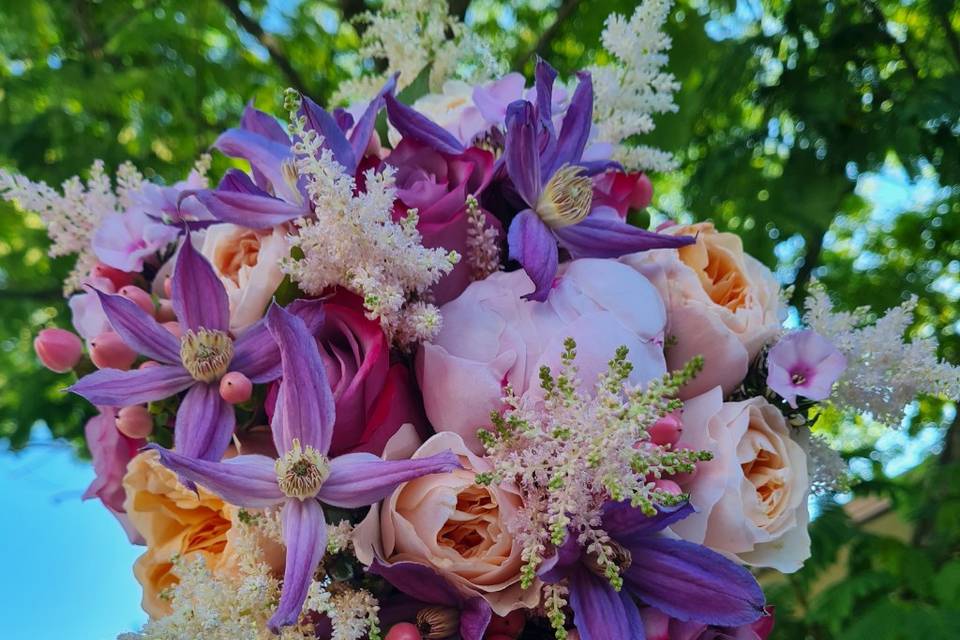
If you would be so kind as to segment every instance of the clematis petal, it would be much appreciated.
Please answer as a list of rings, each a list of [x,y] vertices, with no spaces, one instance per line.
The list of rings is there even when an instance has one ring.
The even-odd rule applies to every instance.
[[[357,508],[375,503],[389,495],[402,483],[425,475],[448,472],[462,468],[456,456],[450,450],[430,457],[404,460],[383,460],[377,456],[367,453],[351,453],[333,459],[330,464],[330,474],[320,489],[318,498],[325,503],[344,508]]]
[[[404,139],[408,138],[419,142],[441,153],[452,155],[458,155],[463,153],[465,149],[458,139],[446,130],[412,108],[398,101],[391,93],[387,93],[384,97],[386,103],[387,113],[390,122],[399,132]]]
[[[358,161],[353,148],[334,118],[325,110],[306,96],[301,96],[301,106],[297,115],[306,119],[306,129],[316,131],[323,139],[322,145],[332,152],[334,159],[346,169],[347,173],[352,175],[356,169]]]
[[[538,57],[535,69],[535,85],[538,117],[541,124],[549,133],[555,139],[552,108],[553,94],[553,86],[558,73],[549,63]]]
[[[674,236],[647,231],[633,226],[616,217],[606,215],[605,207],[598,207],[588,217],[576,224],[553,230],[562,246],[568,250],[573,258],[615,258],[629,254],[652,249],[665,248],[676,248],[695,243],[695,238],[688,236]]]
[[[514,218],[508,231],[509,258],[519,261],[535,286],[535,291],[524,298],[543,302],[547,298],[558,269],[558,253],[557,244],[552,232],[546,225],[533,211],[528,209],[523,211]]]
[[[114,330],[130,348],[152,359],[165,364],[180,364],[180,343],[173,334],[157,323],[155,319],[131,300],[121,295],[108,294],[94,288],[94,293],[98,296],[102,309]]]
[[[114,369],[102,369],[85,376],[67,389],[83,397],[93,404],[100,406],[128,406],[168,398],[193,385],[196,380],[180,365],[162,365],[147,368],[125,371]]]
[[[263,455],[241,455],[221,462],[201,460],[166,449],[155,444],[149,444],[146,448],[158,452],[162,464],[182,477],[202,486],[219,496],[228,503],[245,508],[262,509],[276,505],[286,498],[277,484],[277,480],[274,460]]]
[[[574,613],[574,623],[580,635],[581,640],[645,640],[642,621],[636,606],[626,593],[615,591],[607,580],[581,567],[569,582],[569,601]]]
[[[427,603],[452,607],[459,607],[462,597],[458,590],[432,568],[425,565],[413,562],[405,561],[386,564],[375,558],[369,568],[369,573],[383,577],[400,591],[413,598]]]
[[[193,247],[190,234],[187,233],[176,259],[172,281],[172,302],[175,313],[183,328],[195,331],[202,329],[225,331],[229,328],[229,304],[227,295],[223,285],[210,263]]]
[[[241,119],[241,129],[260,135],[274,142],[290,146],[290,140],[283,126],[272,116],[253,107],[252,99],[245,107]]]
[[[258,384],[278,379],[282,373],[280,352],[276,342],[271,335],[267,327],[265,319],[261,319],[242,333],[235,341],[235,353],[230,369],[242,372],[253,382]],[[288,311],[302,319],[311,335],[315,335],[324,322],[323,300],[297,299],[287,306]]]
[[[542,183],[537,138],[536,122],[533,105],[525,100],[518,100],[508,105],[506,120],[507,131],[505,139],[504,160],[508,173],[518,193],[530,207],[535,207],[542,190]]]
[[[358,162],[363,158],[371,137],[374,133],[377,116],[384,105],[384,95],[394,92],[397,75],[393,75],[385,84],[372,100],[358,120],[350,134],[350,142],[354,155]]]
[[[287,201],[296,202],[300,194],[287,181],[283,172],[283,165],[293,157],[289,145],[274,141],[256,133],[233,127],[219,136],[213,145],[227,156],[244,159],[267,180],[277,196]]]
[[[335,402],[325,372],[325,366],[320,356],[317,343],[302,319],[273,303],[267,313],[266,319],[268,328],[279,348],[284,381],[280,386],[272,428],[275,443],[281,455],[288,452],[295,438],[304,446],[309,445],[325,455],[329,450],[335,418]]]
[[[564,117],[555,153],[549,168],[549,175],[565,164],[574,164],[580,161],[587,143],[592,125],[593,107],[593,91],[591,74],[585,72],[578,72],[579,82],[568,107]]]
[[[625,545],[630,545],[639,541],[641,537],[649,536],[693,514],[695,509],[688,503],[675,507],[658,507],[658,512],[656,516],[647,516],[639,509],[634,507],[628,502],[608,502],[604,507],[602,516],[604,529],[612,538]]]
[[[488,602],[482,597],[473,597],[466,600],[461,607],[459,631],[462,640],[483,640],[487,628],[492,618],[492,610]]]
[[[579,562],[582,556],[582,550],[575,535],[568,535],[566,540],[554,550],[553,554],[545,558],[538,568],[537,574],[545,583],[556,583],[576,572],[579,567]]]
[[[726,626],[735,626],[752,623],[764,614],[764,594],[750,572],[719,554],[704,547],[689,542],[658,537],[648,537],[627,547],[632,555],[632,563],[624,574],[625,587],[640,599],[679,620]]]
[[[234,433],[235,423],[235,415],[233,407],[221,398],[218,383],[209,384],[198,382],[188,392],[178,408],[174,432],[174,442],[177,452],[183,455],[204,460],[220,461],[228,446]]]
[[[275,633],[279,633],[282,627],[296,624],[300,616],[314,574],[325,553],[327,541],[327,529],[322,508],[316,500],[311,499],[303,501],[292,499],[286,501],[282,513],[282,523],[286,552],[286,560],[281,595],[277,610],[268,622],[268,627]]]
[[[200,190],[194,194],[218,221],[228,222],[255,229],[265,229],[308,214],[307,206],[298,206],[276,198],[260,188],[243,172],[236,169],[230,169],[221,181],[216,190]]]

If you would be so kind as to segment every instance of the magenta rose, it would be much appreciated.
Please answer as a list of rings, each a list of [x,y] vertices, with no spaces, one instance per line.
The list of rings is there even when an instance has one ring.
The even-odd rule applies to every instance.
[[[402,217],[410,207],[418,209],[419,223],[417,227],[422,236],[424,245],[430,248],[441,247],[459,252],[462,261],[432,290],[437,302],[443,304],[460,294],[471,281],[471,267],[467,255],[467,242],[469,223],[465,207],[466,196],[477,195],[488,185],[493,172],[493,155],[478,148],[470,148],[459,155],[445,155],[409,139],[401,142],[387,157],[386,162],[395,167],[398,201],[395,212],[395,217]],[[502,232],[501,225],[493,215],[485,211],[486,226],[491,226]]]
[[[651,203],[653,192],[652,185],[648,177],[643,172],[626,173],[618,171],[609,171],[596,176],[593,180],[593,200],[594,206],[607,206],[616,210],[621,217],[625,218],[631,210],[645,208]]]
[[[83,495],[83,499],[98,498],[108,510],[116,516],[132,543],[142,544],[143,540],[127,517],[124,507],[125,493],[122,482],[126,472],[128,463],[136,456],[139,449],[146,444],[145,440],[129,438],[118,431],[115,425],[115,408],[100,407],[100,413],[89,420],[85,426],[85,438],[92,457],[94,469],[96,476]]]
[[[378,323],[369,319],[343,295],[324,305],[326,320],[317,337],[327,376],[335,398],[336,419],[330,452],[332,456],[355,452],[368,452],[380,456],[386,443],[404,423],[410,423],[422,431],[425,420],[410,370],[401,362],[392,363],[389,344]],[[271,419],[275,398],[275,384],[266,403]]]

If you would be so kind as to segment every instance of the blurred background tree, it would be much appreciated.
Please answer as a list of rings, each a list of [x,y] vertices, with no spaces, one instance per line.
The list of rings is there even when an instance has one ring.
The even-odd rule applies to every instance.
[[[960,361],[958,306],[960,292],[960,8],[951,0],[680,0],[668,26],[674,38],[670,68],[682,82],[678,113],[662,116],[649,142],[677,153],[681,166],[675,174],[654,177],[658,213],[676,217],[708,219],[743,236],[747,248],[777,271],[782,283],[793,286],[796,314],[812,277],[824,281],[842,306],[885,309],[916,293],[921,299],[915,333],[940,337],[943,358]],[[55,186],[102,158],[111,170],[128,158],[155,181],[180,180],[220,132],[235,123],[248,99],[266,111],[278,111],[282,89],[291,85],[323,102],[343,79],[369,64],[353,53],[362,25],[350,21],[369,7],[363,0],[37,0],[0,6],[0,164]],[[960,624],[960,424],[955,405],[927,399],[910,406],[901,429],[893,434],[868,420],[824,423],[822,428],[843,448],[858,479],[850,495],[822,499],[812,528],[815,556],[803,571],[783,579],[770,578],[769,597],[779,610],[776,637],[826,639],[955,638]],[[15,449],[27,445],[32,427],[41,419],[82,454],[82,426],[89,407],[59,392],[64,379],[39,368],[32,353],[31,338],[43,326],[70,324],[59,286],[70,264],[46,257],[46,237],[38,218],[0,202],[0,437]],[[596,59],[604,19],[610,12],[633,13],[635,1],[523,0],[514,2],[450,0],[449,9],[495,42],[507,59],[529,71],[537,54],[549,58],[565,75]],[[866,510],[840,507],[853,496]]]

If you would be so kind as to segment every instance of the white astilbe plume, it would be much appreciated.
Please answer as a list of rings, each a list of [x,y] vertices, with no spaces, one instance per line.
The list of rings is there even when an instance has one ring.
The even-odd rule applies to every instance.
[[[677,111],[673,95],[681,87],[674,75],[663,70],[668,61],[667,53],[672,44],[671,39],[662,30],[673,4],[672,0],[643,0],[629,20],[619,14],[612,14],[607,18],[601,38],[603,47],[613,60],[609,64],[591,66],[595,92],[594,121],[598,139],[616,144],[614,157],[628,169],[637,170],[668,171],[677,167],[672,155],[664,151],[642,145],[638,146],[629,143],[633,136],[649,133],[655,128],[653,114]]]
[[[387,336],[400,345],[432,338],[440,327],[440,315],[435,306],[423,300],[431,286],[452,269],[459,259],[457,252],[424,248],[418,231],[416,210],[411,210],[400,222],[393,222],[392,215],[396,192],[394,182],[395,168],[387,167],[380,172],[370,170],[365,173],[366,191],[355,194],[355,182],[334,159],[330,151],[321,148],[322,138],[314,131],[307,131],[303,119],[296,116],[294,111],[290,130],[293,137],[296,169],[306,180],[306,189],[315,209],[315,215],[297,220],[295,224],[298,233],[290,237],[291,245],[302,253],[302,258],[285,258],[280,267],[308,294],[319,295],[333,286],[341,286],[362,296],[368,317],[379,321]]]
[[[914,337],[908,342],[904,338],[912,323],[917,301],[915,296],[874,321],[866,307],[850,312],[834,311],[832,303],[823,286],[814,284],[805,302],[805,323],[812,329],[830,340],[847,358],[847,368],[835,388],[832,399],[840,408],[870,414],[879,422],[895,425],[900,424],[904,407],[921,395],[932,395],[954,400],[960,399],[960,368],[937,359],[937,340],[932,337]]]
[[[324,577],[311,583],[305,605],[306,610],[325,614],[331,621],[332,633],[331,640],[377,640],[381,638],[379,627],[379,603],[373,595],[364,589],[353,589]]]
[[[447,0],[385,0],[379,10],[362,14],[357,20],[367,24],[361,39],[359,52],[362,57],[380,59],[387,63],[383,75],[364,77],[345,81],[339,86],[333,101],[337,103],[348,103],[370,99],[390,76],[398,72],[398,90],[402,90],[416,79],[423,70],[430,65],[429,85],[432,91],[439,91],[445,80],[456,77],[474,83],[491,79],[502,71],[502,66],[492,53],[487,42],[475,34],[455,16],[450,15]]]
[[[77,260],[74,268],[64,283],[65,296],[77,290],[95,263],[92,247],[92,236],[104,216],[122,211],[129,203],[130,194],[140,188],[144,179],[131,164],[126,163],[118,170],[116,192],[102,162],[98,160],[92,165],[86,182],[75,176],[63,182],[61,194],[43,182],[35,182],[22,175],[0,169],[0,194],[4,199],[15,203],[20,210],[37,214],[46,227],[52,242],[48,254],[53,257],[77,254]]]

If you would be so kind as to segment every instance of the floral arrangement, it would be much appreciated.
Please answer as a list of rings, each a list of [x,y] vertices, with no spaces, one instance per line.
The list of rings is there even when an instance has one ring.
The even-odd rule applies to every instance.
[[[801,319],[786,330],[784,294],[773,274],[745,251],[739,238],[708,223],[663,222],[654,232],[630,224],[631,212],[648,207],[653,192],[645,171],[671,170],[670,154],[635,143],[654,127],[652,115],[673,110],[677,81],[664,69],[671,40],[662,33],[670,2],[645,0],[630,17],[610,15],[602,40],[608,62],[564,79],[541,59],[531,80],[505,69],[486,44],[436,2],[386,0],[379,14],[367,15],[361,55],[383,59],[384,76],[361,76],[341,86],[331,111],[291,89],[280,120],[248,105],[239,125],[218,137],[212,150],[237,161],[214,186],[207,180],[212,157],[203,156],[183,182],[157,185],[126,164],[112,181],[102,164],[58,190],[0,170],[0,194],[46,221],[54,255],[77,255],[76,268],[65,284],[75,330],[43,329],[34,344],[44,366],[76,377],[68,389],[97,408],[85,431],[97,476],[84,497],[100,499],[144,552],[133,567],[151,622],[128,638],[518,639],[767,639],[775,621],[752,570],[797,571],[810,555],[808,496],[844,486],[844,464],[810,428],[825,410],[862,413],[896,425],[905,405],[922,393],[960,398],[960,370],[937,360],[932,337],[905,341],[915,300],[880,316],[835,311],[826,291],[814,286]]]

